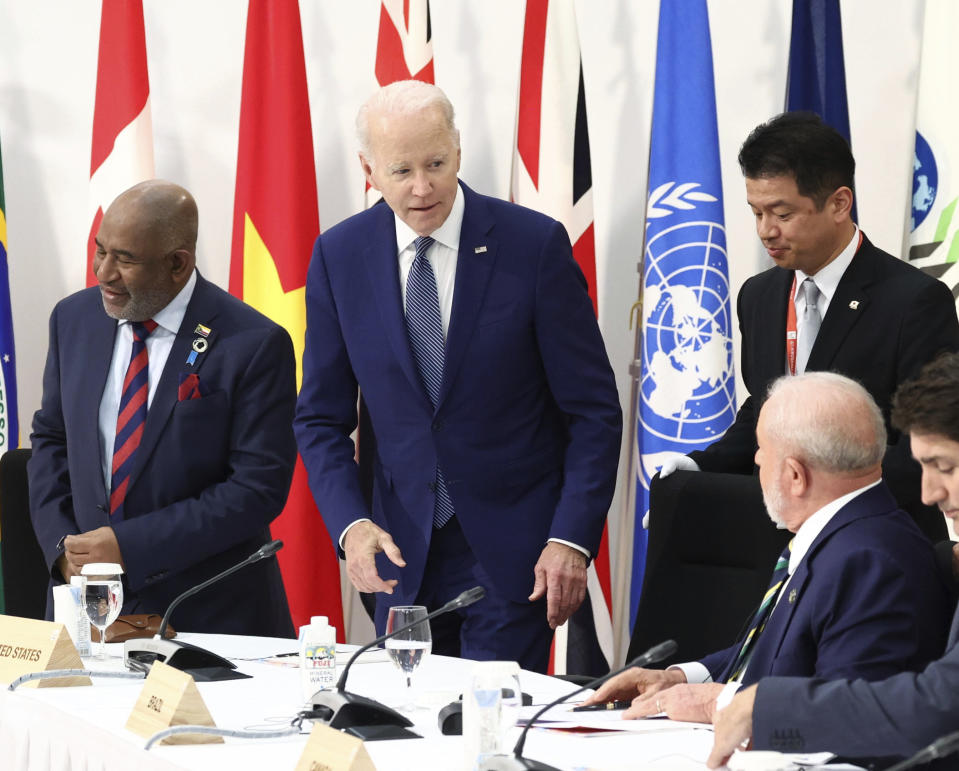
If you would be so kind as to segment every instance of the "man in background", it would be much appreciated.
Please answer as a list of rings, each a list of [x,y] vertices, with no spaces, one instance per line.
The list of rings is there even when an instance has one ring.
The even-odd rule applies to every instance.
[[[28,473],[32,521],[54,582],[67,581],[90,562],[118,563],[124,567],[124,613],[163,613],[179,594],[237,563],[270,541],[269,524],[282,511],[292,476],[296,448],[291,427],[295,401],[295,366],[291,340],[282,328],[201,277],[195,267],[198,209],[188,190],[163,180],[150,180],[125,191],[108,207],[96,236],[95,274],[99,284],[63,299],[52,312],[41,407],[34,417]],[[292,624],[276,558],[272,557],[227,578],[178,608],[175,624],[185,631],[292,636]]]
[[[875,247],[852,219],[855,162],[846,139],[811,113],[784,113],[757,127],[745,141],[738,156],[758,234],[775,266],[747,280],[740,291],[737,308],[742,336],[741,371],[749,394],[728,431],[704,450],[676,456],[662,465],[663,477],[676,469],[753,474],[759,397],[766,393],[770,382],[779,376],[823,369],[842,373],[864,384],[886,417],[889,443],[883,462],[883,477],[901,507],[911,515],[934,542],[947,535],[941,514],[919,501],[919,469],[909,456],[908,441],[887,422],[893,391],[941,351],[959,351],[959,326],[954,299],[945,284]]]

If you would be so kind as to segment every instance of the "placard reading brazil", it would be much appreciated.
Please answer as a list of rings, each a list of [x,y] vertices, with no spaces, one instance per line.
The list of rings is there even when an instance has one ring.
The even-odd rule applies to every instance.
[[[729,332],[731,326],[724,229],[719,223],[696,221],[677,224],[650,237],[646,255],[646,283],[643,301],[644,313],[643,377],[640,386],[642,403],[641,418],[648,433],[669,441],[697,446],[715,439],[733,420],[735,411],[734,351]]]

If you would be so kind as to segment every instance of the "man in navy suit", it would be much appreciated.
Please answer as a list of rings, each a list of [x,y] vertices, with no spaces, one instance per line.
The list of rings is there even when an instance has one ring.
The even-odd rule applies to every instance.
[[[911,755],[940,737],[959,729],[959,611],[954,615],[945,653],[920,672],[904,672],[879,682],[846,679],[831,681],[779,677],[767,678],[737,694],[728,707],[715,713],[715,743],[708,762],[712,768],[723,764],[740,744],[751,737],[753,749],[804,752],[829,751],[853,758]],[[959,514],[959,354],[939,358],[925,367],[917,380],[903,385],[896,394],[892,418],[896,426],[910,436],[912,452],[922,467],[922,500],[939,508],[956,525]]]
[[[742,334],[741,373],[750,396],[744,401],[731,428],[708,448],[666,461],[661,473],[665,476],[675,468],[745,474],[754,473],[755,431],[761,400],[773,380],[785,373],[820,370],[840,372],[863,383],[887,418],[888,443],[882,474],[901,507],[912,515],[934,542],[947,535],[942,515],[919,501],[919,469],[909,456],[908,441],[888,423],[891,398],[899,384],[915,376],[922,366],[942,351],[959,351],[959,326],[954,299],[945,284],[874,246],[852,219],[855,162],[846,139],[812,113],[784,113],[757,127],[744,142],[738,160],[745,177],[746,199],[755,218],[757,233],[775,266],[745,281],[736,305]],[[810,312],[815,313],[817,324],[804,323]],[[807,291],[815,297],[807,304]]]
[[[789,553],[761,604],[768,611],[751,619],[745,637],[728,649],[664,671],[633,669],[608,682],[590,699],[590,703],[636,695],[627,717],[645,716],[666,710],[670,716],[688,720],[689,704],[713,702],[727,686],[748,685],[767,675],[807,675],[880,679],[903,669],[918,670],[936,656],[945,641],[951,607],[936,566],[933,548],[907,514],[900,510],[881,478],[881,463],[886,443],[884,422],[880,410],[862,386],[836,373],[812,372],[775,381],[762,408],[757,427],[758,449],[755,457],[766,508],[774,522],[794,533]],[[694,682],[677,690],[684,700],[679,703],[671,685]]]
[[[357,123],[364,174],[386,201],[331,228],[317,239],[307,281],[307,326],[303,382],[294,426],[314,497],[358,590],[379,593],[375,618],[381,630],[390,604],[424,604],[433,609],[474,584],[484,585],[488,596],[471,608],[433,623],[433,651],[479,659],[516,659],[527,669],[546,670],[551,632],[579,606],[585,594],[587,563],[597,551],[615,481],[621,434],[621,413],[613,376],[582,276],[563,225],[538,213],[473,192],[457,179],[461,152],[451,104],[436,86],[406,80],[380,89],[359,112]],[[350,435],[356,426],[358,386],[368,408],[376,438],[372,513],[363,500]]]
[[[291,424],[295,405],[295,365],[291,339],[282,328],[202,278],[194,268],[198,219],[196,204],[186,189],[154,179],[122,193],[109,207],[98,230],[94,271],[99,284],[62,300],[53,311],[41,406],[34,418],[28,480],[33,524],[54,582],[68,580],[90,562],[115,562],[125,567],[123,613],[163,613],[175,596],[241,561],[270,540],[269,523],[283,510],[296,456]],[[294,632],[275,556],[245,569],[180,605],[173,621],[185,631],[288,636]]]

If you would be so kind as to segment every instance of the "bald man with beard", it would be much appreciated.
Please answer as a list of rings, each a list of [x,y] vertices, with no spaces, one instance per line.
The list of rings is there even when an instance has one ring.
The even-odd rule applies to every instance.
[[[163,613],[177,595],[237,563],[270,541],[269,524],[283,509],[296,460],[292,424],[295,401],[295,361],[290,336],[278,325],[201,277],[196,269],[197,205],[188,191],[167,181],[150,180],[126,190],[108,207],[96,236],[97,249],[93,266],[98,284],[61,300],[52,312],[41,407],[34,416],[29,477],[31,513],[36,534],[50,570],[51,586],[68,580],[91,562],[115,562],[124,567],[124,613]],[[289,636],[294,632],[275,556],[229,577],[177,609],[176,625],[184,631]],[[48,594],[47,617],[52,617],[52,592]]]

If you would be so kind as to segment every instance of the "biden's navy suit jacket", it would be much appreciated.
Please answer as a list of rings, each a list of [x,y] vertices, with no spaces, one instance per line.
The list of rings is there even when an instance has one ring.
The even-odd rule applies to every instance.
[[[616,386],[582,273],[574,261],[567,233],[560,223],[529,209],[477,194],[462,184],[465,203],[441,390],[435,410],[426,393],[410,349],[400,291],[394,213],[382,202],[326,231],[316,242],[307,281],[307,325],[303,383],[297,407],[296,434],[313,493],[333,540],[356,518],[370,515],[361,490],[350,435],[357,423],[357,388],[361,389],[376,435],[372,519],[392,535],[408,564],[401,570],[378,555],[379,575],[400,580],[390,604],[411,602],[419,590],[431,539],[435,468],[442,467],[457,517],[472,550],[500,593],[517,602],[525,602],[533,587],[533,567],[548,538],[555,537],[597,552],[616,477],[622,421]]]

